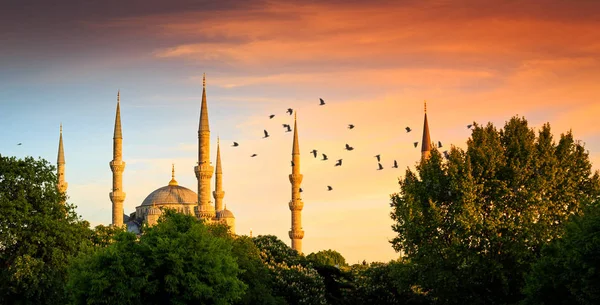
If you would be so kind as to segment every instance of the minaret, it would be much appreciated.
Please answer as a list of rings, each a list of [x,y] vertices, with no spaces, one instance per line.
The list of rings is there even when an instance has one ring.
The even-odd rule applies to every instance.
[[[118,227],[123,227],[123,204],[126,195],[122,190],[122,175],[126,164],[122,160],[122,137],[120,113],[120,91],[118,91],[117,100],[116,116],[115,121],[113,143],[113,160],[109,163],[113,174],[113,184],[112,191],[109,195],[112,202],[112,225]]]
[[[68,184],[65,180],[65,163],[63,143],[62,130],[62,122],[60,125],[60,131],[59,144],[57,162],[57,188],[60,193],[64,196],[67,190]],[[61,204],[65,204],[65,200],[61,200]]]
[[[426,102],[425,100],[424,107],[424,125],[423,129],[422,146],[421,152],[422,154],[422,160],[428,159],[430,155],[431,147],[431,142],[428,124],[426,109]]]
[[[210,197],[211,193],[210,185],[210,181],[213,175],[214,167],[210,165],[210,134],[208,118],[208,114],[206,96],[206,88],[205,73],[203,76],[203,88],[198,136],[199,149],[198,150],[198,164],[194,169],[198,182],[198,203],[197,216],[203,219],[207,219],[212,220],[215,216],[215,207],[211,205]]]
[[[222,172],[220,152],[220,146],[218,138],[217,145],[217,153],[215,177],[215,191],[213,191],[213,195],[215,200],[215,209],[217,213],[223,209],[223,198],[225,193],[222,189]]]
[[[302,240],[304,236],[304,231],[302,230],[301,219],[301,213],[304,204],[300,196],[300,187],[303,177],[300,173],[300,156],[298,140],[298,133],[296,119],[296,114],[295,112],[294,123],[294,133],[292,153],[292,174],[288,175],[290,180],[292,193],[291,194],[292,199],[289,203],[292,218],[291,229],[289,232],[289,236],[292,241],[292,249],[296,250],[297,252],[302,253]]]

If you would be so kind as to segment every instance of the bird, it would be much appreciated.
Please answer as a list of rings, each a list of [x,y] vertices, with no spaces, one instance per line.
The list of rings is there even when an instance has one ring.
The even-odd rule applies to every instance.
[[[309,153],[312,153],[314,156],[315,159],[317,156],[317,151],[318,150],[314,149]]]
[[[266,138],[270,136],[269,135],[267,131],[265,129],[264,131],[264,137],[262,138]]]
[[[299,192],[303,192],[303,189],[301,188],[299,188]]]
[[[330,191],[333,189],[331,186],[327,186],[329,192]]]
[[[237,147],[240,145],[236,142],[233,142],[233,146],[232,144],[233,147]]]
[[[470,129],[472,129],[470,128],[474,125],[470,124],[466,126],[468,127],[466,128]]]
[[[377,161],[380,162],[380,155],[379,154],[373,157],[377,158]]]
[[[287,128],[286,132],[291,132],[292,130],[290,125],[288,124],[282,124],[284,128]]]
[[[382,163],[378,163],[378,170],[382,170],[383,168],[384,167],[380,164]]]
[[[391,167],[395,168],[398,168],[398,165],[396,160],[394,160],[394,165]]]
[[[418,142],[414,142],[414,147],[416,148],[418,144]]]
[[[275,117],[275,116],[276,115],[272,114],[270,115],[269,116],[270,120],[271,119]]]
[[[16,144],[19,146],[23,144],[21,143]]]
[[[329,159],[328,158],[326,154],[322,154],[323,158],[322,160],[324,161]]]
[[[291,161],[291,166],[294,167],[295,166],[294,161]]]
[[[287,114],[288,112],[290,116],[291,115],[293,114],[293,109],[292,108],[288,108],[286,112]]]
[[[348,127],[348,129],[353,129],[355,126],[353,124],[349,124]]]
[[[345,144],[345,149],[349,151],[352,151],[354,148],[349,145],[350,144]]]
[[[341,159],[337,160],[337,161],[335,165],[336,166],[341,166],[342,164],[342,159]]]
[[[252,154],[251,157],[256,157],[258,155],[256,154]]]
[[[438,141],[438,148],[441,148],[442,146],[442,145],[441,141]]]
[[[412,131],[412,129],[411,128],[407,126],[405,129],[406,129],[407,133]]]
[[[445,158],[448,159],[449,159],[449,154],[447,150],[443,152]]]
[[[320,100],[320,104],[318,105],[325,105],[325,103],[323,99],[322,98],[318,99]]]

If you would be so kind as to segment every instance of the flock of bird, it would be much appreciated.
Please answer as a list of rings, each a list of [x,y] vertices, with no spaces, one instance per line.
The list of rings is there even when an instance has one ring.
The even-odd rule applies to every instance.
[[[384,168],[381,162],[381,156],[382,155],[378,154],[374,156],[377,160],[377,166],[376,170],[383,170]],[[285,132],[292,132],[292,127],[288,124],[282,124],[282,126],[285,130]],[[337,159],[334,165],[334,167],[342,166],[343,162],[343,159]],[[319,154],[318,150],[314,149],[310,152],[316,160]],[[321,161],[325,161],[329,160],[327,154],[321,152]],[[345,151],[352,151],[355,149],[350,145],[345,143]],[[263,139],[270,137],[269,133],[266,129],[262,131],[264,134]],[[288,108],[285,113],[290,115],[290,116],[294,113],[294,109]],[[325,101],[321,98],[319,98],[319,106],[323,106],[326,105]],[[393,160],[392,168],[398,168],[397,160]],[[348,124],[347,128],[351,130],[355,128],[355,124]],[[405,129],[408,134],[413,130],[408,125]],[[438,148],[442,148],[443,146],[440,140],[437,144]],[[449,158],[448,151],[444,151],[443,153],[446,158]],[[238,147],[239,143],[234,141],[232,147]],[[328,191],[332,191],[333,187],[328,184],[327,189]],[[272,119],[277,115],[273,114],[269,114],[269,119]],[[250,157],[254,158],[258,156],[255,152]],[[414,147],[416,148],[419,142],[414,142]],[[466,126],[469,129],[473,126],[470,124]],[[291,166],[294,166],[294,162],[291,160]],[[302,188],[300,188],[300,192],[303,192]]]

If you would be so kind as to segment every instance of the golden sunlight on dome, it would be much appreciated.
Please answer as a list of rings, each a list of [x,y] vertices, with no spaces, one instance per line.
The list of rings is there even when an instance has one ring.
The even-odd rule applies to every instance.
[[[148,195],[143,201],[142,206],[151,206],[154,204],[158,206],[171,205],[197,205],[197,194],[193,191],[183,186],[179,186],[175,179],[174,168],[174,164],[172,170],[172,178],[168,185],[157,189]]]

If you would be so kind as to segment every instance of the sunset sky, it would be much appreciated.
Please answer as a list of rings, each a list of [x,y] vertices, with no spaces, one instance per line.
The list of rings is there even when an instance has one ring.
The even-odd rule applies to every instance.
[[[423,103],[426,99],[432,141],[465,148],[470,133],[466,124],[494,122],[499,128],[514,115],[524,116],[533,128],[549,121],[556,138],[570,129],[589,151],[595,169],[600,169],[600,0],[518,0],[284,1],[170,1],[148,0],[62,1],[4,0],[0,12],[0,154],[21,157],[32,155],[56,162],[60,122],[63,126],[69,201],[77,205],[77,212],[94,225],[111,223],[111,177],[112,141],[117,90],[121,90],[123,141],[125,213],[130,214],[150,192],[169,183],[173,162],[179,184],[196,191],[197,133],[202,89],[202,74],[206,72],[208,104],[212,143],[211,159],[215,160],[217,135],[221,137],[225,204],[236,216],[237,234],[273,234],[289,244],[290,214],[289,210],[292,134],[284,132],[281,123],[293,123],[293,117],[284,113],[288,107],[297,110],[300,148],[302,152],[304,253],[334,248],[351,263],[362,261],[387,261],[398,256],[391,247],[390,194],[399,191],[398,179],[419,160],[420,150],[412,145],[422,137]],[[328,154],[331,161],[320,161],[308,153],[313,149]],[[375,154],[381,154],[384,170],[378,172]],[[343,149],[346,142],[356,148],[351,153]],[[263,129],[273,136],[262,140]],[[332,166],[342,157],[343,167]],[[230,147],[233,140],[241,144],[236,148]],[[397,159],[400,169],[390,168]],[[328,105],[318,106],[321,97]],[[352,122],[354,131],[345,127]]]

